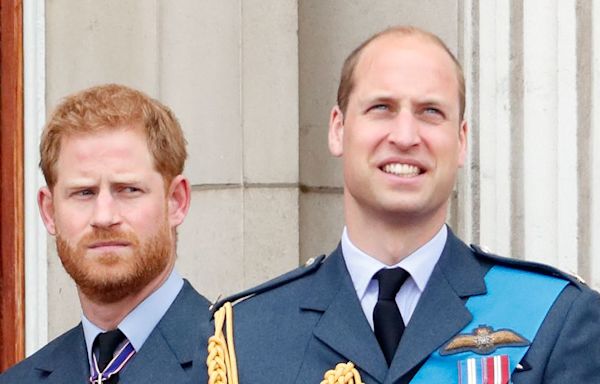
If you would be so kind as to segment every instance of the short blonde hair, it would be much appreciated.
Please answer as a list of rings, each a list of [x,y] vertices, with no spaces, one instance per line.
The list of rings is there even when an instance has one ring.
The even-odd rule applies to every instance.
[[[423,37],[441,48],[447,53],[454,63],[459,86],[459,93],[460,119],[464,118],[465,104],[465,83],[463,70],[461,65],[453,54],[439,37],[427,31],[411,26],[395,26],[382,31],[372,36],[359,45],[345,60],[342,69],[337,95],[337,104],[341,111],[345,114],[347,109],[349,98],[353,90],[355,82],[354,76],[354,72],[363,51],[370,43],[379,38],[387,35],[414,36]]]
[[[186,141],[179,123],[173,112],[163,104],[139,91],[118,84],[108,84],[93,87],[66,97],[54,110],[43,131],[40,146],[40,165],[47,184],[51,189],[58,179],[55,167],[60,153],[62,138],[74,135],[82,135],[120,128],[126,125],[139,125],[145,133],[149,150],[153,157],[155,169],[162,175],[167,186],[174,177],[182,173],[187,156]]]

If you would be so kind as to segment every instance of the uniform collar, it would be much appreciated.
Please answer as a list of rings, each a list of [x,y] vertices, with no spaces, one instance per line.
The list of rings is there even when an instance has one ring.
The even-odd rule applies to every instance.
[[[364,252],[354,245],[348,235],[347,228],[344,226],[341,242],[343,257],[357,294],[360,301],[363,297],[369,284],[376,273],[383,268],[389,268],[400,267],[404,269],[408,272],[418,288],[422,292],[427,284],[434,268],[438,261],[446,243],[448,235],[447,225],[443,225],[433,238],[395,265],[389,266]]]
[[[174,269],[167,279],[160,287],[144,300],[122,320],[118,327],[124,334],[131,343],[135,350],[138,352],[152,331],[171,305],[183,287],[183,279]],[[88,361],[91,362],[93,341],[99,333],[106,331],[93,324],[83,313],[82,316],[82,323],[85,339],[87,351]]]

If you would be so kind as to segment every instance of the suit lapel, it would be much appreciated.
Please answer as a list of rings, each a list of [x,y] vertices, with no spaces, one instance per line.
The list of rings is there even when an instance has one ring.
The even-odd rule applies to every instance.
[[[384,380],[387,370],[387,365],[374,335],[364,315],[342,256],[340,246],[331,256],[327,258],[315,276],[314,287],[318,295],[307,296],[301,303],[301,309],[306,310],[319,311],[323,313],[313,332],[316,338],[320,340],[343,357],[339,362],[351,361],[363,371],[367,373],[380,382]],[[328,368],[333,369],[334,365]]]
[[[76,328],[72,329],[59,340],[57,340],[54,348],[48,352],[48,359],[39,359],[40,364],[35,368],[44,372],[47,378],[47,383],[51,384],[74,383],[82,383],[89,382],[89,367],[83,331],[80,323]]]
[[[483,279],[487,269],[474,258],[470,249],[449,231],[447,241],[439,261],[434,270],[403,336],[391,366],[386,382],[393,383],[417,366],[433,352],[461,330],[470,322],[472,316],[464,305],[466,300],[469,296],[483,294],[487,291]]]
[[[151,383],[156,382],[191,384],[191,379],[184,370],[176,355],[172,350],[168,342],[161,333],[155,329],[148,338],[139,352],[131,361],[120,376],[120,381],[124,383]]]
[[[141,349],[128,364],[119,379],[123,384],[132,383],[150,383],[159,382],[184,384],[207,381],[205,365],[202,353],[207,340],[210,315],[208,309],[209,303],[196,292],[186,280],[181,291],[167,312],[145,342]]]

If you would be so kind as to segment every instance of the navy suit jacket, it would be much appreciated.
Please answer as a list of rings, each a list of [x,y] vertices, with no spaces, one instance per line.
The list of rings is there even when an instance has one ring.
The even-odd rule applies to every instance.
[[[128,364],[118,379],[121,384],[138,383],[149,383],[192,384],[208,382],[205,363],[207,337],[211,332],[210,323],[209,302],[194,290],[186,280],[183,288],[143,345],[141,349]],[[89,383],[89,366],[82,325],[79,324],[0,376],[0,384],[62,384]]]
[[[449,232],[447,243],[402,338],[393,361],[389,368],[361,307],[345,264],[340,246],[329,256],[229,299],[252,296],[234,306],[235,341],[240,383],[245,384],[275,383],[319,383],[327,370],[334,368],[337,363],[351,361],[357,366],[364,382],[389,384],[408,383],[429,355],[459,333],[473,318],[464,305],[469,296],[486,294],[484,276],[492,265],[499,264],[532,270],[542,273],[558,275],[558,271],[549,267],[488,255],[475,248],[470,248]],[[515,384],[579,384],[600,383],[600,295],[574,280],[569,284],[554,303],[521,363],[522,367],[511,378]],[[513,300],[535,300],[535,292],[523,292],[523,296]]]

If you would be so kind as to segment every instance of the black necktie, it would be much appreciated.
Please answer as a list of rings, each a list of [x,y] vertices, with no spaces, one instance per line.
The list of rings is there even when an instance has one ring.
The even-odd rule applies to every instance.
[[[125,336],[118,328],[107,332],[98,334],[94,342],[93,347],[97,347],[99,352],[98,365],[100,372],[104,371],[108,364],[113,359],[116,348],[125,340]],[[118,372],[108,380],[102,382],[108,384],[113,384],[118,383]]]
[[[374,331],[377,339],[383,352],[389,366],[393,358],[399,342],[404,331],[405,325],[395,300],[395,298],[400,288],[410,274],[401,268],[395,268],[393,269],[382,269],[374,276],[379,282],[379,291],[378,300],[373,311]]]

